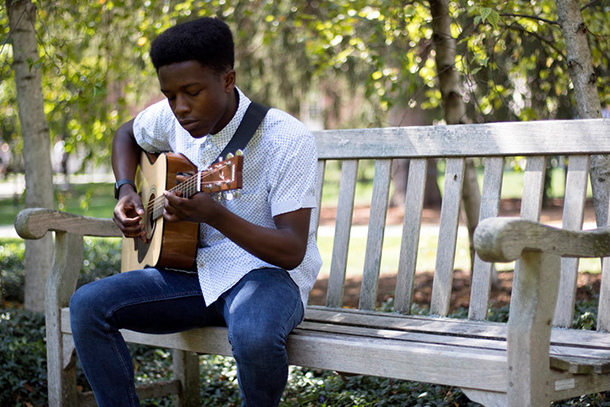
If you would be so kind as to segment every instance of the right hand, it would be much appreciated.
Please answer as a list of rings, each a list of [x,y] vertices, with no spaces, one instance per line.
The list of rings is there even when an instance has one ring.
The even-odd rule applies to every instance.
[[[130,188],[124,188],[131,190],[128,192],[122,193],[118,202],[114,210],[113,220],[120,229],[125,237],[138,238],[145,242],[146,240],[146,232],[143,217],[145,213],[142,203],[141,197],[134,191]]]

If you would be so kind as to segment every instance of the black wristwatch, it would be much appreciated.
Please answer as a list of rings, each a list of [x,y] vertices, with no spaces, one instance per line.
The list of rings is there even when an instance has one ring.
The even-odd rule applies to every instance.
[[[134,182],[130,180],[125,178],[118,181],[115,184],[114,191],[115,197],[118,201],[119,195],[119,191],[122,186],[126,184],[131,185],[136,192],[137,192],[137,188]]]

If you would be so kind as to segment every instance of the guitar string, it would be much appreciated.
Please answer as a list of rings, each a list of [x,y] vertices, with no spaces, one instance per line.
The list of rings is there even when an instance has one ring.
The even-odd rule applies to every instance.
[[[148,203],[147,208],[147,213],[153,213],[153,220],[161,216],[162,212],[161,214],[157,214],[164,206],[164,196],[161,195],[156,197]],[[177,185],[170,189],[170,191],[178,190],[185,192],[193,191],[193,188],[196,188],[197,184],[197,173],[183,182]],[[219,167],[210,169],[209,171],[201,171],[202,175],[201,181],[203,186],[205,176],[207,178],[218,173],[223,169],[228,166],[224,165]],[[211,181],[207,183],[210,184],[214,183],[219,181]]]
[[[177,185],[170,189],[170,191],[181,190],[179,191],[186,192],[191,191],[191,189],[197,185],[197,173],[183,182]],[[164,196],[157,196],[153,201],[149,202],[149,207],[152,203],[153,207],[153,214],[164,207]],[[207,171],[205,175],[202,175],[202,182],[204,176],[208,177],[215,174],[219,172],[222,167],[220,168],[214,168],[213,171]]]

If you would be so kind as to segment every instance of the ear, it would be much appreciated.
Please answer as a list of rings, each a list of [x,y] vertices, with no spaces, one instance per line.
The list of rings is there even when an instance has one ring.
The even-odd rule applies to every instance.
[[[230,93],[234,90],[236,83],[236,74],[235,70],[231,69],[229,70],[223,74],[224,88],[224,89],[226,93]]]

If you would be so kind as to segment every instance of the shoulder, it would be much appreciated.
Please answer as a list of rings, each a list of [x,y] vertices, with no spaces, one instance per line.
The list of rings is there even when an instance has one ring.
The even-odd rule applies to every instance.
[[[136,116],[134,123],[138,123],[138,125],[146,125],[156,123],[160,121],[173,121],[174,116],[168,103],[166,98],[162,100],[154,103],[143,110]]]
[[[263,139],[268,143],[275,145],[279,145],[310,144],[314,143],[314,137],[310,130],[298,119],[286,112],[272,107],[268,112],[262,124]]]

